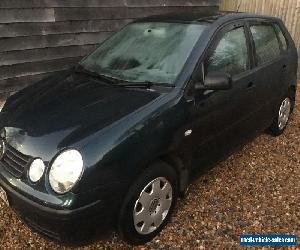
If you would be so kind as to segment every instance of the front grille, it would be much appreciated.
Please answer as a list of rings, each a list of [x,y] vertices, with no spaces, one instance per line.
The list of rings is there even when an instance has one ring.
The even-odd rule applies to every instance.
[[[6,171],[8,172],[17,178],[18,178],[22,177],[25,171],[26,166],[29,164],[30,158],[30,157],[23,154],[9,145],[7,143],[6,146],[6,151],[2,159],[1,160]]]

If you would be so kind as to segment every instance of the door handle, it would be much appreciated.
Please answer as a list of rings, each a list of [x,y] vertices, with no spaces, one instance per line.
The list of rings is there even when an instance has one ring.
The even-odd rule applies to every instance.
[[[283,65],[282,67],[282,71],[285,73],[287,70],[287,65]]]
[[[256,85],[252,82],[249,82],[247,85],[247,89],[250,89],[254,87]]]

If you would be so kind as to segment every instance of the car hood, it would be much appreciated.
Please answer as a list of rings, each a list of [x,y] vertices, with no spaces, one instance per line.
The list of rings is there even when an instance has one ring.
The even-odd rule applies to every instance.
[[[117,121],[149,103],[160,95],[158,92],[113,86],[81,74],[70,71],[55,75],[36,84],[30,86],[10,97],[7,101],[1,114],[0,124],[2,128],[5,127],[7,140],[11,145],[24,154],[38,156],[44,159],[51,159],[56,152],[66,147],[69,147],[92,134]]]

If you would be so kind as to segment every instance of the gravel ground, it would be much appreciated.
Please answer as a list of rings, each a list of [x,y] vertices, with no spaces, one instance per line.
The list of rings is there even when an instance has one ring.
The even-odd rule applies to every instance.
[[[294,233],[298,235],[298,243],[300,234],[300,132],[300,92],[297,94],[298,105],[287,129],[282,136],[275,138],[265,134],[260,136],[230,157],[202,176],[190,186],[189,192],[186,198],[178,202],[177,208],[169,224],[162,233],[151,242],[142,247],[136,247],[136,249],[179,249],[184,248],[188,249],[221,248],[239,248],[239,235],[243,233],[252,234],[289,234]],[[13,212],[0,201],[0,248],[6,249],[25,248],[46,248],[53,249],[62,247],[44,239],[31,231],[21,222]],[[95,242],[88,246],[82,247],[84,249],[127,249],[132,248],[117,237],[114,233],[105,240]]]

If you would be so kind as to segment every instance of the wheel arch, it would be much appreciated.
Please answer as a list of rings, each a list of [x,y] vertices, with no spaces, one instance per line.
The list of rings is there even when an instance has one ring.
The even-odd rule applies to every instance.
[[[189,170],[188,168],[181,158],[173,154],[166,154],[168,155],[163,155],[159,157],[159,161],[160,160],[166,163],[176,170],[176,172],[178,177],[178,188],[179,194],[182,198],[186,192],[189,182]]]
[[[292,101],[291,113],[293,113],[296,100],[296,96],[297,86],[295,85],[290,85],[289,90],[288,88],[288,93],[292,99],[291,101]]]
[[[289,90],[290,91],[294,92],[295,93],[296,93],[296,89],[297,89],[296,85],[290,85]]]

